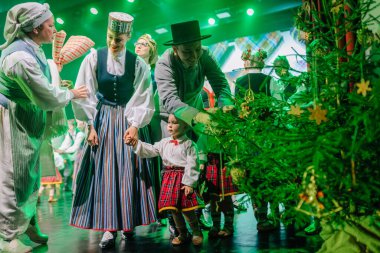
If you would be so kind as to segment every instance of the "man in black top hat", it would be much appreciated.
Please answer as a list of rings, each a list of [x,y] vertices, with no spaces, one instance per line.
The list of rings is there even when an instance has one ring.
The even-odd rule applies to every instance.
[[[211,35],[201,35],[198,21],[189,21],[171,25],[172,37],[174,38],[163,45],[172,46],[172,48],[166,50],[156,64],[155,74],[155,78],[160,99],[160,113],[164,126],[170,113],[174,114],[190,125],[195,121],[205,123],[209,120],[208,114],[202,112],[203,106],[201,93],[206,76],[208,80],[221,105],[233,105],[229,84],[219,66],[207,48],[201,45],[201,40],[211,37]],[[167,128],[162,126],[163,137],[170,136],[165,132]]]
[[[211,35],[201,35],[198,21],[190,21],[171,25],[172,39],[163,45],[173,46],[165,51],[156,64],[155,75],[159,97],[160,109],[162,138],[170,136],[166,129],[168,115],[173,114],[184,121],[190,126],[195,122],[204,123],[208,123],[210,119],[208,114],[203,111],[203,104],[201,92],[204,84],[205,78],[207,78],[218,100],[220,105],[232,105],[233,101],[231,95],[229,84],[219,66],[207,48],[201,45],[201,40],[211,37]],[[175,233],[175,229],[171,226],[171,232]]]

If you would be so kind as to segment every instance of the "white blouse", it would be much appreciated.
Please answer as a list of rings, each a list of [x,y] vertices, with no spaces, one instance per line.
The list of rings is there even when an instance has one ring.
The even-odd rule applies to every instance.
[[[147,143],[143,142],[139,140],[137,145],[134,148],[134,152],[139,156],[143,158],[149,158],[159,156],[161,156],[162,160],[164,166],[169,166],[184,167],[184,174],[182,180],[182,184],[196,188],[199,177],[199,162],[197,148],[195,143],[186,136],[181,136],[183,137],[178,138],[178,144],[171,143],[172,137],[165,138],[158,142],[154,143],[154,145]]]
[[[73,93],[66,89],[52,84],[43,73],[36,59],[31,54],[24,51],[17,51],[5,57],[0,66],[8,77],[16,82],[30,100],[32,104],[35,104],[43,110],[50,111],[60,108],[65,107],[74,96]],[[47,64],[47,61],[44,53],[41,47],[32,40],[26,37],[22,39],[22,40],[31,46],[37,55]]]
[[[125,108],[124,114],[130,126],[133,126],[139,128],[143,127],[149,123],[154,113],[153,90],[151,80],[151,76],[149,68],[143,60],[137,56],[135,68],[134,93]],[[97,110],[96,108],[98,101],[96,94],[98,90],[98,83],[96,74],[97,64],[97,50],[92,50],[85,58],[81,64],[75,85],[76,88],[85,85],[89,91],[89,97],[84,99],[78,99],[72,102],[74,112],[77,119],[87,122],[89,125],[93,125]],[[108,50],[107,65],[107,70],[109,74],[116,75],[123,75],[125,70],[125,49],[115,57]]]

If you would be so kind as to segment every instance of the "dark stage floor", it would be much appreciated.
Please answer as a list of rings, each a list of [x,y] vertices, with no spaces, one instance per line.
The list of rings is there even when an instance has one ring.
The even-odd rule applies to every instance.
[[[83,230],[69,226],[68,224],[71,207],[71,192],[63,192],[58,196],[59,200],[54,203],[48,203],[46,195],[42,197],[41,202],[38,206],[38,215],[42,231],[49,235],[49,241],[48,245],[39,245],[32,243],[25,235],[21,238],[25,243],[33,246],[33,252],[73,253],[80,252],[139,252],[143,253],[154,252],[179,252],[183,253],[192,252],[218,252],[222,253],[229,252],[239,253],[264,252],[316,252],[319,248],[321,244],[321,240],[319,236],[307,236],[301,233],[294,234],[286,231],[282,226],[280,230],[267,234],[258,234],[256,228],[256,223],[251,206],[247,212],[240,213],[236,213],[235,218],[235,232],[232,238],[226,239],[208,240],[207,235],[207,231],[204,231],[204,242],[202,247],[195,247],[190,244],[179,247],[173,247],[169,242],[169,233],[167,227],[159,227],[155,224],[138,227],[134,239],[130,241],[125,241],[120,239],[120,233],[118,236],[115,249],[111,250],[102,250],[97,246],[102,236],[102,232],[98,232],[87,230]]]

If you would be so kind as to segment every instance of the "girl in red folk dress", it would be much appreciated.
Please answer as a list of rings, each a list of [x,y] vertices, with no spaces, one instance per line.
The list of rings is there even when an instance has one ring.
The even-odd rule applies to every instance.
[[[164,170],[158,206],[160,212],[167,210],[171,210],[176,227],[180,235],[171,240],[173,245],[181,245],[191,239],[194,245],[201,245],[203,241],[203,236],[201,232],[195,210],[204,207],[198,199],[195,190],[199,177],[199,161],[197,155],[197,151],[196,144],[187,137],[185,133],[188,128],[185,122],[176,118],[173,114],[169,114],[167,129],[171,136],[153,144],[153,145],[139,141],[124,140],[134,146],[134,151],[139,157],[148,158],[161,156],[164,166]],[[191,238],[186,227],[185,218],[192,230],[193,234]]]

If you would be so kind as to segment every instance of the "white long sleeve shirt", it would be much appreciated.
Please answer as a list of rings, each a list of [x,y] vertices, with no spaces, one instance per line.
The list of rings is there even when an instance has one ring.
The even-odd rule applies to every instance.
[[[149,67],[146,64],[140,57],[137,56],[135,68],[134,93],[126,106],[124,114],[128,121],[129,125],[139,128],[143,127],[149,123],[154,113],[153,90],[151,82],[151,76]],[[82,63],[77,77],[75,86],[76,88],[85,85],[89,91],[89,97],[85,99],[78,99],[72,103],[75,115],[77,119],[87,122],[89,125],[93,125],[97,111],[96,107],[99,100],[95,97],[98,90],[98,84],[96,72],[97,68],[97,51],[94,50],[86,56]],[[107,72],[113,75],[123,75],[125,70],[125,50],[124,50],[114,58],[109,50],[108,52],[107,63]]]
[[[197,184],[199,177],[199,161],[198,157],[196,144],[186,136],[181,136],[183,137],[178,138],[178,144],[173,143],[169,142],[174,139],[171,137],[165,138],[160,141],[153,144],[146,143],[139,140],[137,145],[134,148],[134,152],[139,156],[143,158],[149,158],[159,156],[161,156],[164,166],[169,166],[184,167],[184,174],[182,180],[182,184],[195,188]]]
[[[66,133],[65,138],[61,145],[58,149],[63,151],[63,153],[74,153],[78,151],[85,137],[85,134],[81,131],[77,131],[74,136],[70,136],[72,135],[70,133]]]
[[[65,107],[74,96],[72,92],[64,88],[54,86],[46,77],[42,72],[36,59],[30,54],[24,51],[17,51],[6,56],[1,64],[1,67],[6,76],[16,82],[31,102],[44,110],[50,111],[59,108]],[[40,59],[47,61],[44,53],[41,47],[32,40],[26,37],[22,39],[22,40],[31,46]]]

